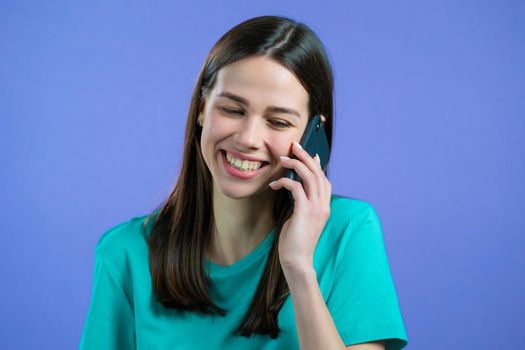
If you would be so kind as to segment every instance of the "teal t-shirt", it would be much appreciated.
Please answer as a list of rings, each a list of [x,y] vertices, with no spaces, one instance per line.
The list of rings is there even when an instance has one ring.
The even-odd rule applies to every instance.
[[[96,248],[95,268],[91,303],[80,343],[80,349],[221,349],[299,349],[291,297],[287,297],[278,316],[278,324],[281,330],[278,339],[272,339],[268,336],[257,335],[247,338],[231,334],[240,323],[249,305],[263,271],[275,234],[274,230],[250,253],[230,266],[221,266],[206,260],[206,267],[210,273],[212,299],[219,306],[227,310],[227,316],[184,313],[164,308],[155,298],[149,269],[148,248],[142,229],[146,216],[134,218],[111,229],[102,236]],[[320,237],[314,256],[314,266],[322,294],[344,344],[349,345],[377,340],[385,340],[386,350],[402,349],[407,343],[407,337],[383,241],[381,225],[373,207],[365,202],[333,195],[331,202],[331,215]]]

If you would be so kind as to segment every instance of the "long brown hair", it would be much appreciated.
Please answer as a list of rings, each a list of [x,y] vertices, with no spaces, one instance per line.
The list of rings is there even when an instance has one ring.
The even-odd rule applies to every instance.
[[[185,311],[225,315],[226,311],[215,304],[209,295],[210,279],[205,270],[206,253],[214,222],[212,206],[212,178],[202,155],[200,144],[202,128],[197,122],[198,115],[202,111],[204,94],[213,88],[219,70],[229,64],[249,56],[264,55],[275,60],[294,73],[309,95],[309,115],[320,113],[326,117],[325,128],[331,148],[333,117],[333,75],[323,45],[315,34],[305,25],[283,17],[263,16],[248,20],[236,26],[221,37],[210,52],[201,70],[192,95],[185,132],[184,152],[180,173],[175,187],[165,202],[149,218],[155,217],[148,240],[149,250],[149,260],[154,292],[159,302],[165,307]],[[276,234],[264,271],[247,312],[236,330],[232,330],[236,334],[248,337],[255,333],[269,335],[275,339],[279,332],[277,317],[289,291],[278,257],[278,238],[283,224],[290,216],[293,209],[289,206],[286,190],[279,190],[272,205],[273,222]]]

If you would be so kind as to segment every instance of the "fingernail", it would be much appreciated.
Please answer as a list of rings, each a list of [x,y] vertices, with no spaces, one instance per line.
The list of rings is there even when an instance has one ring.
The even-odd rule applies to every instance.
[[[273,181],[270,183],[269,184],[270,188],[276,181],[277,180]]]
[[[317,159],[316,160],[320,165],[320,158],[318,154],[316,153],[315,157],[313,157]]]
[[[297,148],[302,149],[302,147],[298,142],[294,141],[293,143]]]
[[[283,160],[289,160],[290,158],[286,156],[280,156],[280,159]]]

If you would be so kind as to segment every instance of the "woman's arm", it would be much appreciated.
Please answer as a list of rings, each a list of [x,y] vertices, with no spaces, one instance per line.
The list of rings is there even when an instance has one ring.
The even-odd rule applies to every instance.
[[[318,284],[315,270],[311,267],[303,267],[312,265],[307,263],[294,266],[282,267],[290,290],[296,323],[298,337],[301,350],[314,349],[345,349],[345,346],[338,332],[328,309],[325,303]],[[385,350],[383,342],[373,342],[348,346],[346,349],[363,350]]]
[[[383,340],[378,342],[373,342],[358,344],[349,346],[345,349],[360,350],[383,350],[385,349]]]
[[[279,256],[282,268],[290,290],[296,323],[297,332],[301,349],[345,349],[345,345],[339,334],[332,317],[326,305],[318,284],[316,273],[313,267],[313,255],[321,233],[330,215],[331,185],[321,168],[318,155],[313,158],[295,141],[292,150],[298,159],[291,159],[287,157],[281,157],[281,162],[284,167],[294,169],[303,180],[304,187],[298,182],[285,177],[279,179],[269,185],[275,190],[285,188],[292,192],[295,202],[293,214],[283,225],[279,239]],[[360,349],[384,349],[383,344],[377,342],[356,345],[349,348]]]

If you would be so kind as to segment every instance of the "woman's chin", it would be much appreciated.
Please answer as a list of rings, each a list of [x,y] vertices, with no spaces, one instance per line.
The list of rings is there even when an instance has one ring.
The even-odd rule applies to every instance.
[[[265,193],[269,194],[271,190],[269,187],[266,191],[260,188],[255,188],[251,186],[241,186],[238,185],[234,186],[224,186],[220,187],[220,191],[224,196],[235,200],[239,200],[256,197],[262,197]]]

